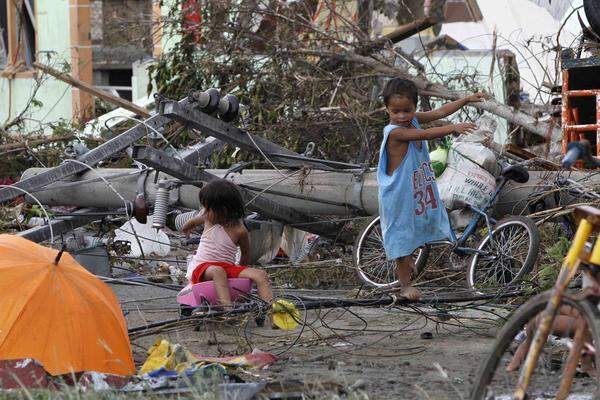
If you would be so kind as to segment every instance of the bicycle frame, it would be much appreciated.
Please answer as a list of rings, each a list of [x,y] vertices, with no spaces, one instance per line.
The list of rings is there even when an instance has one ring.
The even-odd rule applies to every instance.
[[[598,218],[591,216],[580,220],[574,239],[561,267],[557,280],[552,290],[550,299],[545,309],[541,314],[541,318],[519,376],[519,380],[513,399],[524,400],[526,396],[526,392],[543,346],[546,342],[551,329],[563,295],[569,283],[577,272],[581,263],[589,263],[600,265],[600,241],[596,241],[591,254],[582,253],[594,226],[600,225]],[[556,398],[566,398],[569,391],[575,369],[580,356],[581,343],[577,343],[578,336],[576,332],[575,343],[571,350],[565,371],[569,372],[564,375]],[[578,341],[581,342],[581,336]]]
[[[482,209],[472,206],[468,206],[470,210],[474,212],[475,216],[471,220],[461,236],[457,237],[453,227],[450,231],[451,237],[451,243],[455,245],[454,252],[459,255],[464,255],[477,254],[481,253],[479,250],[468,247],[464,247],[464,245],[468,239],[476,230],[482,218],[484,219],[488,228],[488,234],[491,240],[492,230],[492,226],[497,222],[486,213],[495,205],[495,203],[499,194],[507,182],[507,180],[503,176],[491,197]],[[443,244],[448,242],[439,242]]]

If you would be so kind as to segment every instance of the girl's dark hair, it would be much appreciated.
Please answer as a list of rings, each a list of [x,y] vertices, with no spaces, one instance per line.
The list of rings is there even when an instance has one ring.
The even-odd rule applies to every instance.
[[[418,100],[418,89],[414,83],[406,79],[400,78],[394,78],[388,81],[383,91],[383,96],[384,102],[387,108],[390,99],[394,96],[405,97],[413,101],[416,107]]]
[[[215,218],[215,223],[222,225],[235,225],[245,214],[243,201],[240,192],[235,184],[223,179],[218,179],[207,184],[199,191],[199,200],[206,211],[212,211]]]

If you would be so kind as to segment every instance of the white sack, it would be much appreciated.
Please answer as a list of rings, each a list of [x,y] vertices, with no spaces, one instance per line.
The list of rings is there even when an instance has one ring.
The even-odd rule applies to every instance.
[[[463,208],[469,205],[480,208],[491,198],[496,186],[494,175],[480,166],[484,165],[493,171],[498,168],[495,155],[481,144],[475,143],[458,142],[453,144],[450,150],[447,165],[445,170],[438,180],[440,196],[446,208],[452,210]]]

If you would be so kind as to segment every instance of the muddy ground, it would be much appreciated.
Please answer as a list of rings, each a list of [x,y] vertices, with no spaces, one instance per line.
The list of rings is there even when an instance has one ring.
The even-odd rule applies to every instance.
[[[252,370],[239,376],[246,381],[262,379],[273,383],[282,382],[286,392],[313,393],[312,398],[344,398],[344,393],[354,393],[350,398],[387,399],[467,399],[482,362],[489,352],[504,318],[517,307],[519,300],[507,307],[496,300],[471,304],[460,303],[449,305],[443,299],[465,293],[464,269],[456,259],[441,252],[428,263],[424,292],[441,300],[437,306],[403,307],[359,307],[312,310],[300,314],[305,326],[290,332],[270,329],[270,324],[258,328],[252,315],[247,314],[154,333],[148,336],[134,338],[131,343],[138,366],[146,359],[146,351],[159,337],[183,345],[195,354],[220,356],[249,353],[255,348],[278,355],[278,361],[263,370]],[[269,270],[277,295],[298,296],[305,298],[354,298],[361,284],[345,254],[330,251],[322,256],[322,260],[337,259],[335,263],[317,268],[293,268]],[[121,301],[129,328],[178,317],[179,311],[175,298],[178,291],[152,286],[134,286],[111,283],[111,286]],[[167,261],[179,260],[179,267],[184,268],[185,258],[194,248],[177,242]],[[169,271],[154,267],[126,266],[147,277]],[[576,378],[577,392],[589,393],[589,378]],[[559,379],[555,373],[541,379],[542,387]],[[113,267],[113,274],[123,277],[130,275],[132,271],[121,270]],[[360,296],[369,296],[363,289]],[[556,264],[553,259],[545,263]],[[585,395],[580,399],[593,397]]]
[[[334,392],[337,385],[362,391],[371,399],[459,399],[468,397],[475,372],[492,343],[497,324],[489,319],[492,315],[479,311],[449,312],[459,318],[440,322],[435,310],[424,308],[420,310],[355,307],[349,309],[335,309],[310,311],[304,316],[308,323],[301,335],[299,328],[292,332],[257,327],[254,321],[243,318],[200,324],[197,332],[191,327],[174,331],[161,333],[133,340],[133,346],[136,362],[146,359],[145,351],[159,336],[184,345],[194,353],[210,355],[240,354],[255,348],[274,353],[281,358],[265,370],[255,371],[243,378],[277,381],[295,380],[307,385],[318,383]],[[123,304],[130,327],[178,316],[173,291],[154,287],[111,285]],[[287,293],[328,297],[346,296],[343,291],[291,291]],[[429,333],[433,334],[431,339],[422,338]],[[434,318],[425,318],[422,313]]]
[[[440,252],[428,265],[426,281],[424,290],[429,297],[435,296],[442,301],[434,307],[359,307],[312,310],[300,314],[305,326],[290,332],[271,329],[268,323],[263,327],[257,326],[252,315],[244,315],[158,332],[131,340],[135,361],[139,366],[147,358],[146,351],[159,337],[182,345],[195,354],[219,356],[244,354],[256,349],[273,353],[280,359],[264,370],[251,370],[239,376],[246,381],[261,380],[283,384],[286,392],[313,394],[312,398],[425,399],[467,399],[482,362],[489,352],[503,320],[517,306],[518,301],[511,306],[490,302],[446,304],[443,300],[454,295],[465,294],[464,266],[460,267],[457,260]],[[305,298],[355,298],[361,285],[345,254],[327,249],[321,260],[337,260],[331,265],[316,264],[321,268],[293,268],[268,270],[277,295],[298,296]],[[179,308],[175,300],[177,291],[154,286],[138,286],[110,283],[124,310],[129,328],[179,317]],[[165,284],[174,284],[168,276],[169,270],[156,261],[145,264],[113,264],[113,275],[118,278],[130,277],[134,272],[147,278],[167,273]],[[170,264],[185,268],[185,257],[195,248],[175,239],[173,250],[165,260]],[[541,383],[556,381],[558,376],[549,376]],[[368,291],[362,290],[360,296],[368,296]],[[442,267],[439,259],[447,260]]]

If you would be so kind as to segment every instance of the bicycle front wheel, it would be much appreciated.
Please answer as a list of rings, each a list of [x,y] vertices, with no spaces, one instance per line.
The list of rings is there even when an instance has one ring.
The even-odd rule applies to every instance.
[[[527,346],[523,342],[533,338],[538,317],[545,308],[550,298],[550,292],[546,291],[532,298],[519,307],[499,331],[491,351],[479,369],[471,395],[471,400],[506,399],[511,398],[517,386],[521,365],[513,365],[513,371],[506,371],[519,355],[526,355]],[[581,398],[598,398],[598,379],[589,376],[595,372],[596,376],[600,376],[600,355],[592,346],[597,345],[600,331],[599,319],[600,315],[595,304],[588,300],[577,301],[563,295],[559,308],[564,313],[567,309],[569,316],[562,315],[555,319],[554,334],[560,328],[570,336],[580,328],[584,334],[587,361],[580,353],[575,356],[580,357],[582,368],[585,362],[595,366],[586,374],[575,375],[570,388],[571,393],[583,394]],[[555,398],[559,391],[570,351],[574,347],[571,339],[551,336],[543,347],[527,391],[530,398]]]
[[[469,288],[481,293],[487,290],[492,291],[511,286],[515,286],[532,270],[539,255],[540,237],[537,227],[530,218],[519,216],[512,216],[499,222],[494,227],[490,235],[486,234],[477,247],[478,253],[472,256],[467,269],[467,281]]]

